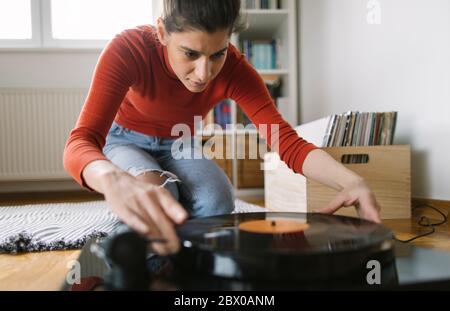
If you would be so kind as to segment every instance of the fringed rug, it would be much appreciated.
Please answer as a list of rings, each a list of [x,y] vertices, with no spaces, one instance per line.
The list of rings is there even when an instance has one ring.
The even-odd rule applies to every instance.
[[[116,229],[120,224],[116,216],[111,213],[107,207],[105,200],[79,203],[58,203],[0,207],[0,253],[14,253],[77,249],[81,249],[89,239],[96,237],[105,237]],[[236,200],[234,213],[263,212],[267,210],[260,207],[240,200]]]

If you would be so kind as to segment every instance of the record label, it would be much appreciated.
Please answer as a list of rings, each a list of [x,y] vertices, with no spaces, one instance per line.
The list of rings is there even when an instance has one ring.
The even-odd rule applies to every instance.
[[[283,234],[301,232],[305,231],[309,228],[309,224],[299,222],[294,220],[278,219],[268,219],[264,220],[247,221],[239,224],[239,229],[243,231],[254,233],[265,234]]]

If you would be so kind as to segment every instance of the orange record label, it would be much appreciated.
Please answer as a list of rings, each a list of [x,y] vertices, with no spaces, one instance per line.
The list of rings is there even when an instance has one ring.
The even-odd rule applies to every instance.
[[[244,222],[239,225],[239,229],[245,231],[253,233],[270,234],[280,234],[298,232],[304,231],[310,228],[308,224],[296,221],[283,219],[267,219],[265,220],[259,220]]]

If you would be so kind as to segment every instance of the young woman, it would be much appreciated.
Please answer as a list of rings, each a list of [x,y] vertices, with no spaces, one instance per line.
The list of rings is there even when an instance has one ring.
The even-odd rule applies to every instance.
[[[193,130],[195,116],[204,116],[220,101],[227,98],[234,99],[246,114],[259,129],[263,124],[279,127],[275,137],[269,129],[265,138],[270,145],[277,144],[281,159],[296,172],[338,190],[340,194],[320,212],[332,213],[343,206],[357,205],[360,217],[379,222],[379,207],[373,194],[362,178],[332,159],[328,154],[302,139],[281,117],[260,76],[230,42],[231,34],[239,30],[240,0],[165,0],[163,17],[158,20],[156,27],[144,26],[124,31],[113,39],[104,50],[97,64],[88,96],[77,123],[69,138],[65,149],[64,162],[66,169],[81,186],[103,194],[111,210],[126,224],[135,230],[152,238],[166,239],[167,243],[153,243],[154,248],[160,255],[178,251],[179,243],[174,227],[188,218],[230,213],[235,208],[232,187],[226,176],[213,161],[205,159],[175,159],[170,149],[176,139],[170,130],[177,124],[187,124]]]

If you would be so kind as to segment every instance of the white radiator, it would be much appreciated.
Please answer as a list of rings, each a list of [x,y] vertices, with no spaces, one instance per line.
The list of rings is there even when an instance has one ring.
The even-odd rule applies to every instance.
[[[63,168],[63,152],[66,141],[71,130],[74,126],[86,96],[86,90],[76,89],[0,89],[0,181],[26,181],[41,180],[64,179],[69,177]]]

